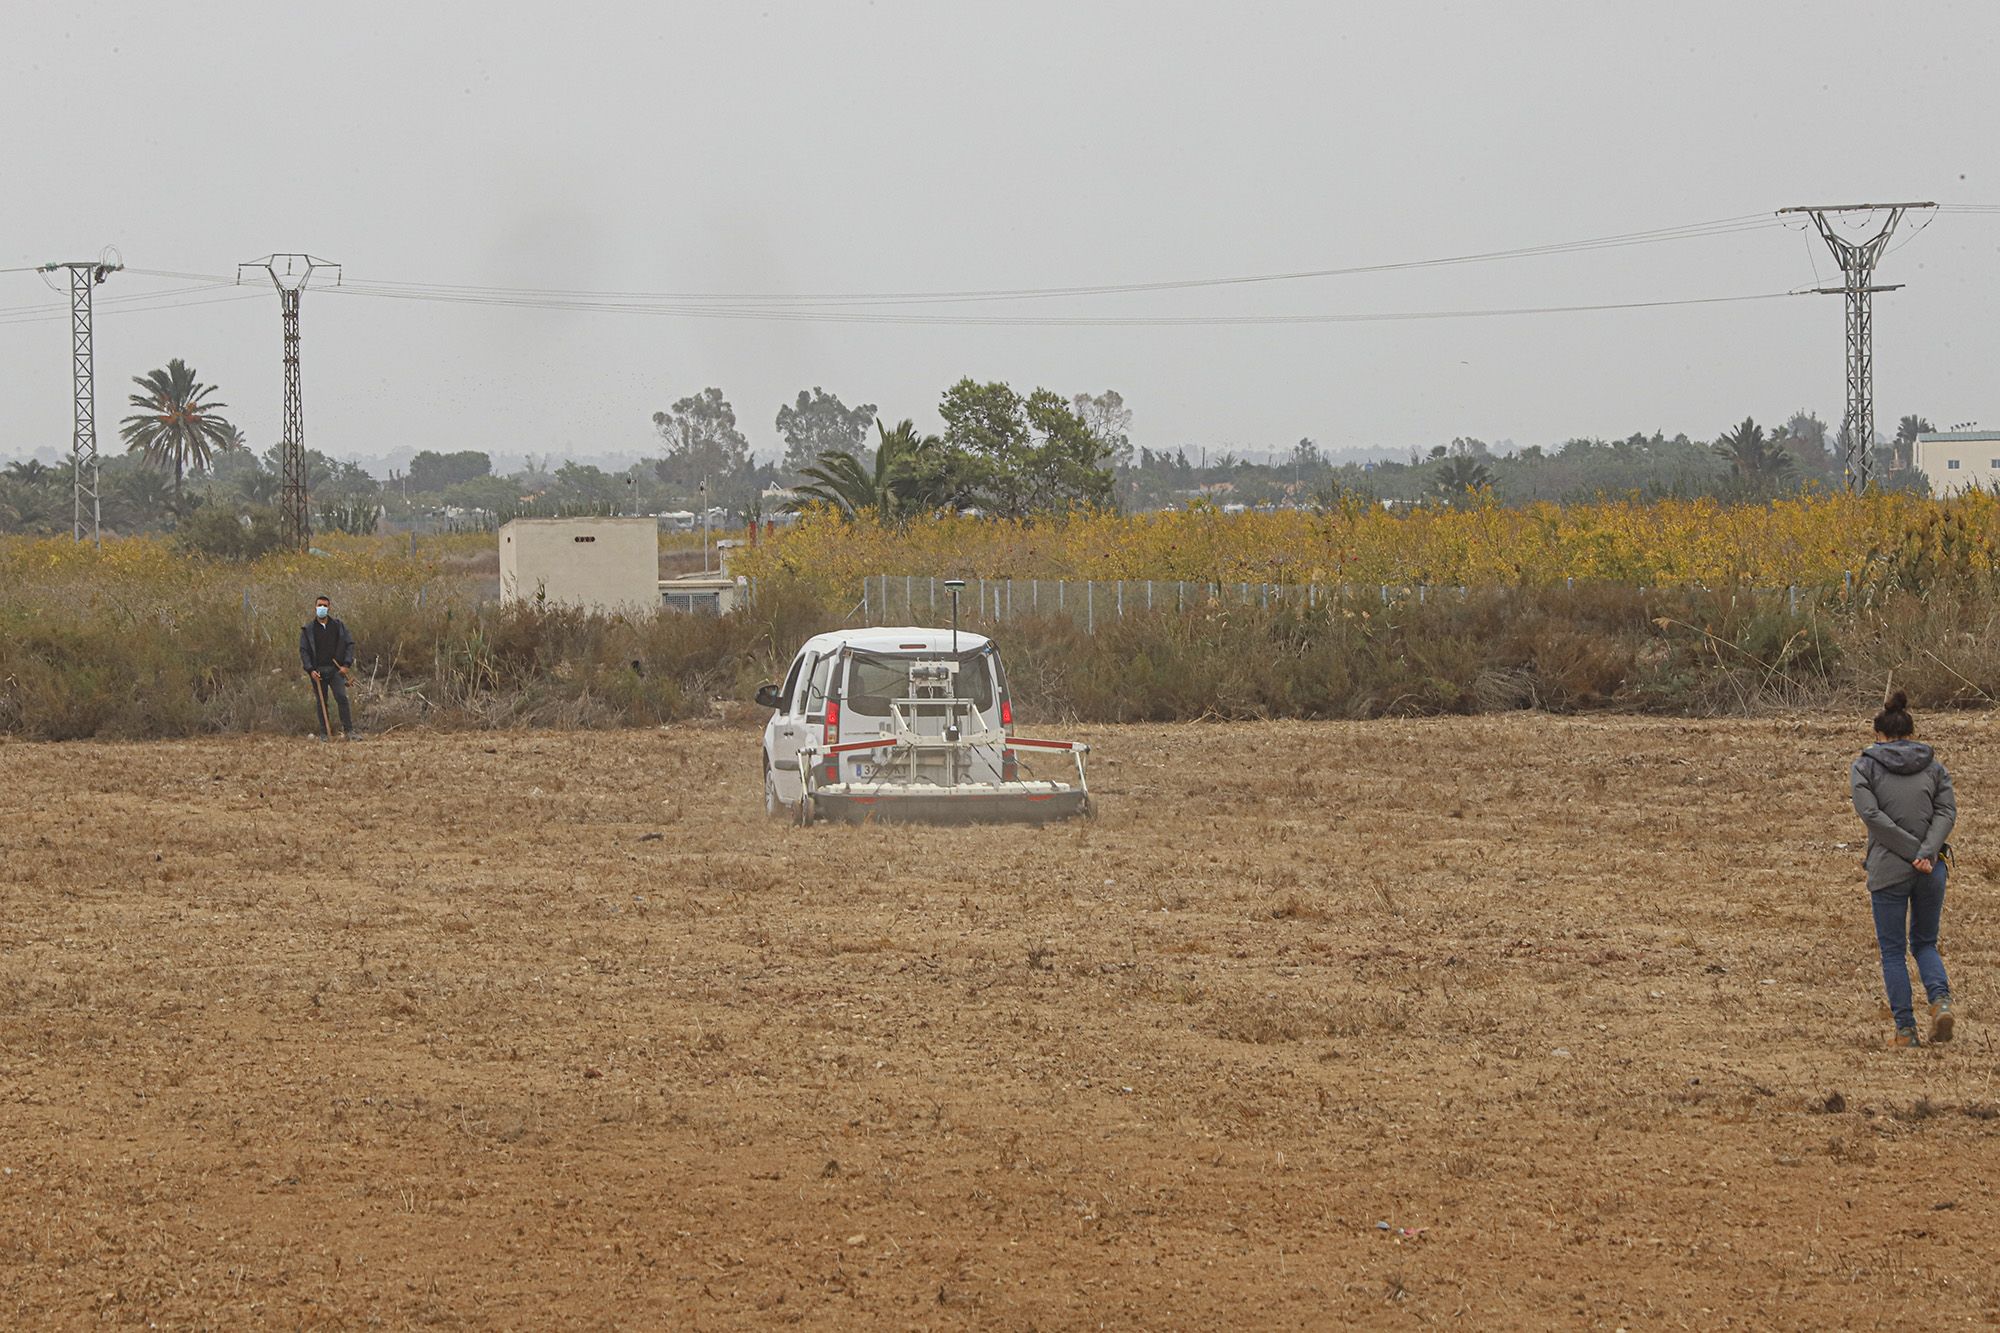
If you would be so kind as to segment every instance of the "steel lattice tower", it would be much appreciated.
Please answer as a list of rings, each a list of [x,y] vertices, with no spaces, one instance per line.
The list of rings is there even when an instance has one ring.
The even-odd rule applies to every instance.
[[[275,254],[237,266],[239,282],[245,269],[262,269],[269,275],[281,298],[284,380],[283,431],[280,450],[282,469],[280,507],[280,524],[284,542],[300,552],[310,546],[311,528],[300,375],[300,313],[302,293],[316,271],[328,269],[338,270],[340,266],[305,254]]]
[[[1822,294],[1842,294],[1845,298],[1846,403],[1843,417],[1845,483],[1850,492],[1865,490],[1874,479],[1874,395],[1872,337],[1872,297],[1875,292],[1897,290],[1902,284],[1874,285],[1873,273],[1897,225],[1908,210],[1936,207],[1931,201],[1906,203],[1792,207],[1779,210],[1780,214],[1807,213],[1843,272],[1843,286],[1813,289]],[[1871,236],[1858,242],[1836,233],[1829,221],[1828,214],[1887,211],[1887,221]]]
[[[99,466],[95,422],[92,292],[111,273],[124,266],[99,260],[51,263],[41,267],[43,273],[66,269],[70,282],[73,376],[73,539],[83,541],[87,525],[92,543],[101,545],[101,506],[99,496]]]

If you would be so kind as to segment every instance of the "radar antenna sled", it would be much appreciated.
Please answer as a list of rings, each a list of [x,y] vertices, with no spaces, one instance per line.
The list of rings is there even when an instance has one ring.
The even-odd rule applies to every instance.
[[[899,822],[1046,822],[1090,813],[1086,768],[1087,744],[1075,741],[1018,737],[992,725],[976,701],[961,694],[957,682],[962,660],[941,657],[911,661],[907,670],[908,695],[889,701],[889,723],[880,737],[801,747],[798,761],[804,798],[798,806],[798,821],[806,825],[817,819]],[[1020,778],[1016,750],[1066,752],[1075,764],[1074,782]],[[830,781],[825,778],[828,757],[873,755],[862,776]]]

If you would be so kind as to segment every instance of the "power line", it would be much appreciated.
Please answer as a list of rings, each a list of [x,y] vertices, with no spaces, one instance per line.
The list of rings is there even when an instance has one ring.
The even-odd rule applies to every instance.
[[[180,297],[233,287],[231,282],[213,282],[151,292],[139,292],[96,300],[95,305],[99,314],[123,312],[129,310],[160,309],[207,303],[203,301],[182,301]],[[0,324],[46,322],[61,318],[67,307],[67,303],[37,303],[30,305],[0,308]]]
[[[183,309],[190,307],[250,299],[254,296],[239,293],[195,299],[165,301],[154,303],[122,305],[109,310],[98,309],[97,315],[101,318],[107,315],[117,316]],[[0,319],[0,326],[50,323],[66,317],[60,314],[39,314],[31,316],[17,316]]]
[[[561,298],[464,294],[441,291],[385,289],[368,282],[349,282],[331,291],[343,296],[502,308],[650,315],[678,318],[779,322],[966,327],[1179,327],[1312,325],[1416,321],[1598,312],[1765,301],[1802,294],[1799,290],[1605,303],[1423,311],[1225,315],[1173,315],[1069,316],[937,314],[690,305],[569,300]]]
[[[1925,232],[1935,219],[1938,211],[1934,208],[1927,212],[1914,231],[1886,251],[1884,256],[1895,253],[1909,244]]]
[[[575,298],[528,289],[467,289],[444,286],[429,289],[367,281],[350,281],[330,291],[335,294],[417,302],[580,313],[638,314],[681,318],[789,322],[1021,327],[1220,326],[1298,325],[1418,321],[1595,312],[1764,301],[1803,293],[1786,291],[1640,301],[1422,311],[1220,315],[1035,316],[925,314],[892,312],[870,314],[827,310],[675,304],[643,299],[612,301],[595,296]],[[220,279],[175,289],[108,299],[99,305],[119,304],[118,314],[255,299],[251,293],[209,294],[235,285]],[[36,306],[0,308],[0,325],[51,320],[60,307]],[[148,270],[142,276],[170,277],[166,271]]]
[[[1684,299],[1491,309],[1316,314],[1031,316],[924,315],[912,312],[852,313],[846,307],[1053,299],[1267,284],[1513,260],[1737,234],[1783,223],[1764,213],[1558,242],[1378,264],[1220,277],[1032,288],[779,294],[612,291],[412,282],[382,279],[356,281],[334,290],[386,299],[582,312],[639,313],[685,318],[803,322],[1043,327],[1090,326],[1222,326],[1361,323],[1589,312],[1773,299],[1782,292]],[[185,282],[187,286],[108,299],[100,304],[122,313],[215,303],[240,297],[207,295],[236,282],[232,276],[181,270],[133,268],[133,276]],[[0,307],[0,325],[58,318],[60,305]]]
[[[1102,296],[1268,284],[1507,261],[1732,235],[1789,224],[1766,213],[1550,243],[1377,264],[1216,277],[1044,287],[866,292],[762,293],[614,291],[361,279],[333,290],[349,295],[505,308],[659,315],[665,317],[749,321],[1024,327],[1301,325],[1479,318],[1608,311],[1769,300],[1796,293],[1774,292],[1677,299],[1547,306],[1394,312],[1213,315],[931,315],[899,310],[857,314],[852,307],[1001,302]],[[204,295],[235,280],[229,276],[182,270],[131,269],[135,276],[182,281],[192,286],[105,300],[123,310],[167,309],[233,298]],[[58,317],[59,305],[0,308],[0,325]],[[2000,205],[1943,205],[1937,210],[1964,213],[2000,212]]]
[[[1117,284],[1109,283],[1027,288],[864,292],[781,293],[673,292],[516,287],[373,279],[359,284],[382,296],[401,290],[441,298],[444,294],[512,298],[558,298],[583,303],[729,303],[799,307],[807,303],[904,304],[1045,299],[1267,284],[1512,260],[1733,235],[1789,223],[1766,214],[1751,214],[1668,227],[1536,245],[1369,265]],[[129,268],[130,275],[213,285],[234,284],[232,275],[177,270]],[[1939,204],[1933,212],[1972,215],[2000,214],[2000,204],[1948,204]],[[0,308],[0,323],[11,314],[45,310],[53,316],[62,305]],[[143,300],[169,292],[108,299],[100,304]],[[33,272],[33,266],[0,272]]]
[[[1700,238],[1768,228],[1773,219],[1762,216],[1609,237],[1389,263],[1245,275],[1058,287],[872,293],[736,294],[591,292],[373,281],[372,286],[479,292],[503,295],[553,295],[590,299],[649,299],[671,301],[733,301],[797,306],[807,304],[843,305],[947,303],[1034,300],[1208,289],[1355,276],[1502,261]]]
[[[1662,228],[1544,244],[1366,265],[1213,277],[1041,287],[867,292],[674,292],[517,287],[371,279],[365,285],[385,292],[392,289],[502,297],[562,298],[581,301],[720,302],[798,306],[809,304],[912,304],[1036,300],[1257,285],[1476,264],[1708,238],[1766,229],[1782,224],[1767,214],[1754,214]],[[219,276],[180,270],[133,270],[155,277],[213,281]]]
[[[233,284],[238,281],[231,275],[139,268],[132,268],[127,271],[138,276],[181,280]]]

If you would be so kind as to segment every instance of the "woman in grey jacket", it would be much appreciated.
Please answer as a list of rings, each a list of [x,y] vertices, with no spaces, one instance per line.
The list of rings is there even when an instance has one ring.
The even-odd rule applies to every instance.
[[[1905,952],[1913,953],[1929,1004],[1931,1042],[1950,1041],[1954,1024],[1948,978],[1937,945],[1947,875],[1948,838],[1955,823],[1956,805],[1950,777],[1930,746],[1916,742],[1906,694],[1894,692],[1873,722],[1877,740],[1856,759],[1850,773],[1852,801],[1868,832],[1866,867],[1885,988],[1896,1026],[1894,1047],[1919,1046]]]

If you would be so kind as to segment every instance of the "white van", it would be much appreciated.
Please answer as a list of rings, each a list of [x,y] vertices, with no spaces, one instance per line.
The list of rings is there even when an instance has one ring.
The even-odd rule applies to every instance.
[[[1081,760],[1087,748],[1074,742],[1016,739],[1004,668],[997,647],[983,635],[950,629],[877,627],[835,631],[810,638],[796,655],[783,683],[759,688],[756,701],[774,711],[764,730],[762,762],[766,811],[774,816],[790,813],[809,823],[817,816],[899,818],[1050,819],[1088,809]],[[1077,760],[1076,784],[1022,780],[1017,747],[1069,751]]]

